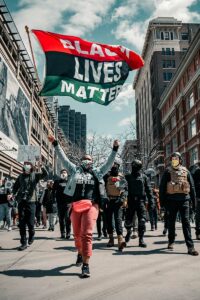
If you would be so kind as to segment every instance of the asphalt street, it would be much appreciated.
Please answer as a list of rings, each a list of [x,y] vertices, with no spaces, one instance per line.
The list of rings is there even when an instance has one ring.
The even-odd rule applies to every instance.
[[[200,300],[200,256],[195,257],[189,256],[183,238],[181,225],[177,223],[177,235],[175,249],[171,251],[167,249],[167,238],[162,235],[163,224],[159,223],[158,230],[152,232],[148,222],[145,237],[148,247],[144,249],[138,247],[138,239],[132,239],[122,254],[117,251],[117,239],[115,248],[106,248],[107,239],[103,238],[101,241],[97,241],[97,233],[94,234],[93,254],[90,265],[91,277],[87,279],[80,279],[81,268],[75,266],[76,254],[73,238],[69,240],[60,240],[58,224],[54,232],[50,232],[41,228],[36,229],[36,238],[33,244],[24,251],[16,251],[19,244],[19,233],[17,228],[10,232],[3,230],[0,231],[0,245],[2,248],[0,251],[0,300],[80,300],[121,299],[156,300]],[[200,252],[200,241],[195,241],[195,248]],[[195,236],[193,227],[193,238]]]

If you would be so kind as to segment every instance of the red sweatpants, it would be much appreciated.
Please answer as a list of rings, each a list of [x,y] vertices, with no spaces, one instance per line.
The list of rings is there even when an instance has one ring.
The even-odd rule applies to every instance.
[[[92,237],[94,226],[95,226],[98,215],[99,210],[97,204],[93,204],[90,209],[82,213],[74,212],[72,208],[71,217],[71,219],[73,230],[75,242],[75,245],[79,253],[83,256],[92,256]]]

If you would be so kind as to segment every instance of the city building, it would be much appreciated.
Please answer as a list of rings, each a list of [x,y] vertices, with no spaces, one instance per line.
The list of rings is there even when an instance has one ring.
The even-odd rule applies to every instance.
[[[173,77],[193,38],[200,27],[200,24],[195,24],[183,23],[172,17],[161,17],[151,20],[148,27],[142,52],[142,56],[145,62],[145,64],[143,68],[137,71],[136,76],[134,80],[133,87],[135,89],[136,109],[137,137],[140,145],[143,161],[150,167],[156,167],[158,173],[162,172],[164,165],[164,156],[162,144],[162,130],[160,113],[158,106],[160,102],[160,98],[165,89]]]
[[[70,109],[70,106],[64,105],[59,107],[58,116],[58,124],[59,126],[62,130],[66,138],[69,142],[70,143],[77,146],[82,152],[86,152],[86,137],[87,125],[86,115],[76,111]]]
[[[138,144],[137,140],[126,140],[123,147],[121,155],[122,161],[123,174],[124,173],[130,173],[131,171],[131,165],[132,161],[136,158],[141,158],[139,157],[138,148]]]
[[[198,161],[200,161],[200,30],[199,30],[192,42],[189,48],[177,70],[172,80],[162,95],[160,103],[158,107],[161,112],[161,119],[163,131],[163,142],[165,153],[165,164],[168,165],[171,153],[178,150],[182,155],[184,163],[188,168],[193,165]]]
[[[38,146],[42,162],[48,166],[50,170],[54,168],[54,152],[53,147],[48,141],[48,134],[54,134],[56,119],[56,114],[53,99],[42,98],[38,96],[40,88],[40,83],[35,75],[34,67],[10,13],[5,3],[1,0],[0,11],[0,179],[6,176],[10,176],[16,178],[22,169],[22,164],[17,161],[17,154],[18,150],[21,145],[29,145]]]

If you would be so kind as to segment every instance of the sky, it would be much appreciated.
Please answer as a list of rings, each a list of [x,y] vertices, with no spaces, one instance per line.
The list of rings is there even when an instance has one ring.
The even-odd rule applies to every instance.
[[[95,42],[111,44],[122,45],[140,54],[142,53],[145,35],[150,20],[159,17],[174,17],[183,22],[200,23],[200,0],[104,0],[41,0],[5,0],[5,1],[28,51],[30,51],[27,36],[24,28],[26,24],[30,29],[36,29],[49,31],[62,34],[77,36],[84,39]],[[62,105],[70,105],[71,109],[87,114],[87,131],[89,136],[93,132],[103,136],[114,137],[129,132],[136,120],[135,111],[135,98],[134,91],[132,87],[134,78],[136,71],[130,72],[123,89],[115,101],[108,106],[104,106],[94,103],[83,104],[69,97],[59,97],[59,103]],[[44,61],[44,55],[33,35],[31,38],[37,63],[37,66],[41,80],[43,80],[45,59]],[[133,136],[128,137],[133,139]]]

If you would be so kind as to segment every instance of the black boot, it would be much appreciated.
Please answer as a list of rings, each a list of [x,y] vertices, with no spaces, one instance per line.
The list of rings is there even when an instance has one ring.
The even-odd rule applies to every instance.
[[[28,243],[30,246],[34,241],[34,234],[33,236],[29,236]]]
[[[126,231],[128,232],[127,233],[125,237],[125,241],[127,244],[130,240],[131,238],[131,232],[132,234],[131,229],[130,229]]]
[[[18,251],[22,251],[26,249],[27,249],[27,243],[25,243],[21,245],[18,249]]]
[[[148,245],[144,242],[143,238],[139,238],[139,247],[146,248],[147,246]]]

